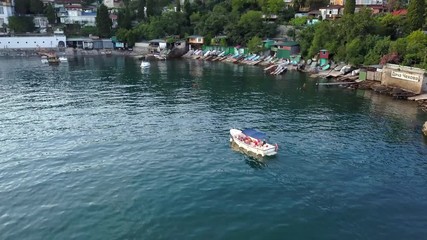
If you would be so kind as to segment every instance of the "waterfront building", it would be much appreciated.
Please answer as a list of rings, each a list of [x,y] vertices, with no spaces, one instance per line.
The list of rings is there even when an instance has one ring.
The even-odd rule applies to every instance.
[[[162,39],[154,39],[149,41],[149,52],[152,53],[159,53],[163,50],[166,49],[167,45],[166,41]]]
[[[204,37],[199,35],[192,35],[187,37],[188,41],[188,42],[190,49],[201,49],[204,43]]]
[[[6,25],[9,24],[8,21],[8,17],[13,16],[14,14],[13,8],[14,4],[14,0],[0,0],[0,28],[4,28],[3,25],[6,24]]]
[[[0,38],[0,50],[17,49],[45,49],[60,48],[65,47],[66,39],[64,35],[23,35],[25,36],[1,37]]]
[[[387,64],[383,67],[382,74],[381,84],[386,86],[393,87],[397,87],[402,89],[416,94],[427,93],[427,78],[426,71],[423,69],[412,67],[403,66],[392,64]]]
[[[296,55],[300,53],[300,46],[297,42],[289,41],[283,41],[285,42],[280,41],[272,44],[271,50],[274,52],[276,52],[276,56],[277,58],[286,59],[290,59],[292,55]]]

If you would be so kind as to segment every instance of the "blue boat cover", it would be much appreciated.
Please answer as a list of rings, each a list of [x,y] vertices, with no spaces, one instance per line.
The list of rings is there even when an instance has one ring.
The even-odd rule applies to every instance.
[[[265,133],[257,131],[258,130],[250,129],[245,129],[241,132],[244,134],[253,138],[258,139],[266,139],[267,137],[267,135]]]

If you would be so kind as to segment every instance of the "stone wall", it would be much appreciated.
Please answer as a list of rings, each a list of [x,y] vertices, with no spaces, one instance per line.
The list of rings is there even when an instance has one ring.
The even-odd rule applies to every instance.
[[[386,64],[383,69],[381,84],[386,86],[393,87],[397,87],[410,92],[418,94],[425,93],[427,92],[427,82],[426,71],[422,69],[403,66],[392,64]]]

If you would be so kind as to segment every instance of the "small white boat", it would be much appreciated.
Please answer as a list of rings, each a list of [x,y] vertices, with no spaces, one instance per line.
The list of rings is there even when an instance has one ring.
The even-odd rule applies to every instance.
[[[142,61],[140,66],[141,68],[145,68],[150,67],[150,63],[145,61]]]
[[[42,56],[41,58],[41,62],[45,64],[49,63],[48,62],[47,56]]]
[[[68,59],[65,57],[61,56],[60,58],[59,56],[59,61],[62,62],[68,62]]]
[[[253,129],[246,129],[242,130],[234,129],[230,129],[230,142],[235,143],[241,148],[247,151],[258,155],[265,156],[272,156],[277,154],[278,150],[278,144],[273,144],[267,143],[265,139],[267,138],[266,134]]]

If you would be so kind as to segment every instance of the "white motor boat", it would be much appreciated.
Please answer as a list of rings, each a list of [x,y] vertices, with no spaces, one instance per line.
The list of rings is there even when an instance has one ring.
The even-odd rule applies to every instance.
[[[60,58],[59,56],[59,61],[62,62],[68,62],[68,61],[67,57],[61,56]]]
[[[278,144],[271,144],[266,142],[267,135],[266,134],[253,129],[246,129],[242,130],[234,129],[230,129],[230,142],[234,142],[241,148],[249,152],[254,153],[258,155],[265,156],[272,156],[277,154],[278,150]]]
[[[47,64],[48,62],[47,56],[42,56],[41,58],[41,62]]]
[[[150,66],[150,63],[145,61],[142,61],[140,67],[142,68],[146,68]]]

